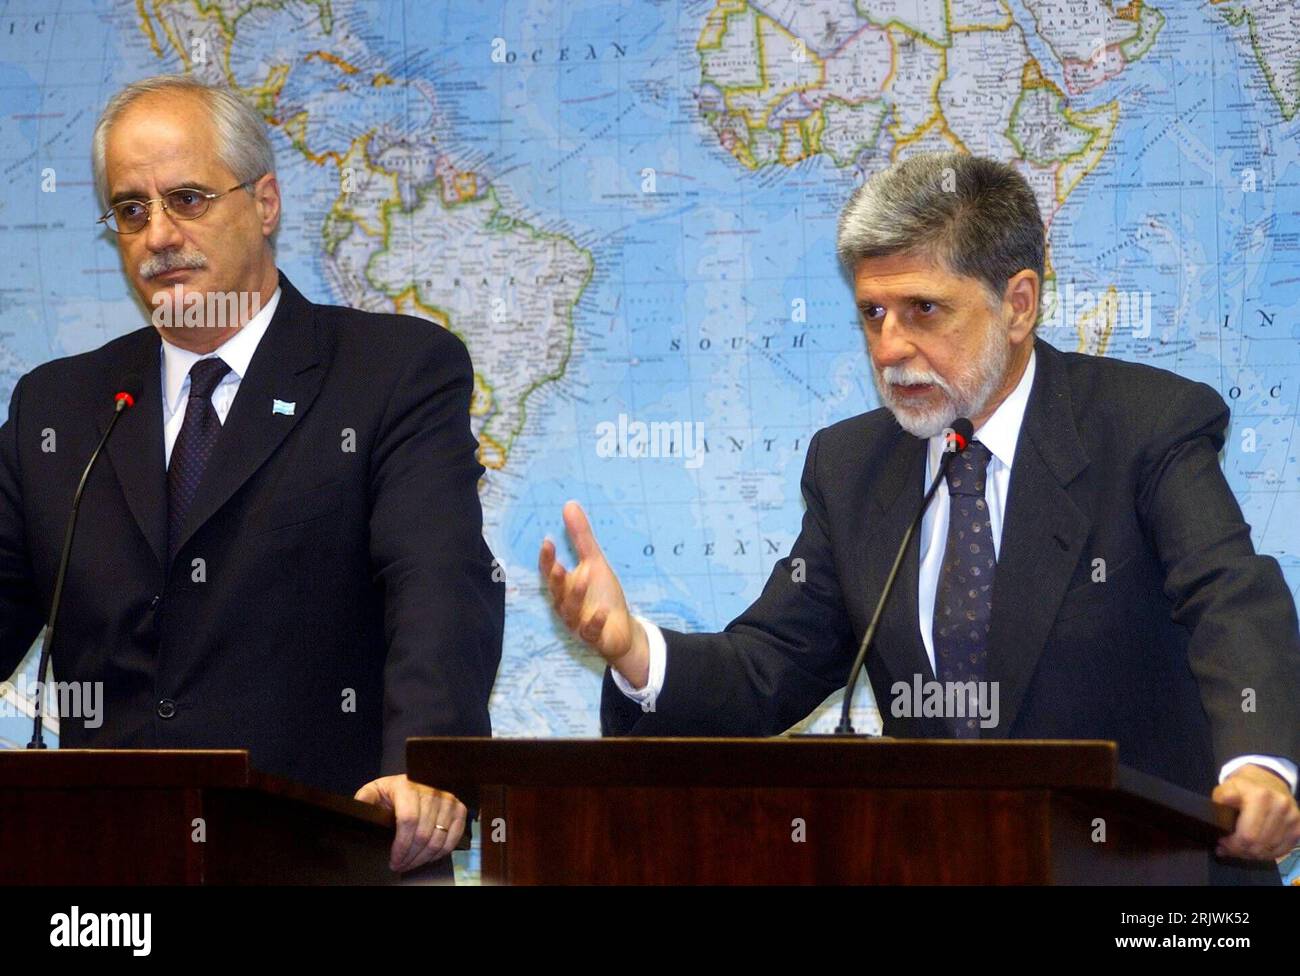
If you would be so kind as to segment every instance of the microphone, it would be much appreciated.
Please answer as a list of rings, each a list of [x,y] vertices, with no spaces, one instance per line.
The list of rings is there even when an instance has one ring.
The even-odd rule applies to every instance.
[[[835,731],[835,735],[853,735],[855,731],[850,720],[850,706],[856,683],[864,666],[868,649],[875,635],[886,602],[891,592],[900,567],[911,540],[941,482],[954,455],[966,449],[974,433],[972,422],[966,418],[956,418],[945,432],[947,444],[936,475],[926,494],[918,511],[905,533],[849,673],[844,695],[840,721]]]
[[[43,737],[43,701],[45,697],[45,676],[49,661],[54,633],[81,500],[86,484],[100,454],[120,418],[126,410],[135,405],[143,382],[137,373],[127,374],[119,391],[114,396],[114,414],[85,467],[75,493],[56,578],[49,615],[43,637],[37,673],[37,683],[40,690],[34,702],[33,733],[28,749],[47,749]]]

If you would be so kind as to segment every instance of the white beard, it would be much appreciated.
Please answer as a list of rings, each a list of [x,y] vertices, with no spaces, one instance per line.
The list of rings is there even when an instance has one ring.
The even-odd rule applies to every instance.
[[[1003,382],[1012,356],[1011,346],[1007,341],[1005,328],[996,322],[987,330],[984,343],[976,358],[968,363],[959,376],[949,383],[933,371],[891,366],[879,371],[872,362],[873,379],[882,404],[890,410],[901,427],[914,436],[924,439],[934,436],[949,428],[957,417],[972,419],[981,413],[987,403]],[[894,395],[891,385],[933,384],[938,390],[938,400],[929,404],[919,405]],[[935,400],[932,392],[928,399]]]

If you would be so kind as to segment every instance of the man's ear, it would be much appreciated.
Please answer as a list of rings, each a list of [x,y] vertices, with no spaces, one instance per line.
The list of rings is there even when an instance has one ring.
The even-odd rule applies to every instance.
[[[1039,313],[1040,291],[1039,275],[1031,269],[1023,269],[1009,279],[1003,296],[1003,311],[1008,323],[1008,336],[1013,343],[1018,344],[1032,332]]]
[[[277,228],[281,212],[281,198],[276,175],[271,173],[266,174],[257,181],[253,189],[255,205],[257,205],[263,236],[269,238]]]

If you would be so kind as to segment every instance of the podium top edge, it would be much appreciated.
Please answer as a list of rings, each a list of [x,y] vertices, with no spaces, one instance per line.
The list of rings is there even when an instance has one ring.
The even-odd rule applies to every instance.
[[[242,750],[53,749],[49,750],[0,750],[0,787],[48,788],[93,786],[132,788],[204,787],[209,788],[242,788],[250,785],[252,773],[248,751]]]
[[[391,828],[395,818],[390,810],[260,771],[252,767],[247,749],[165,749],[55,749],[51,750],[0,750],[0,790],[51,790],[62,791],[97,790],[243,790],[315,808],[387,829]]]
[[[1017,787],[1109,789],[1118,785],[1118,747],[1105,740],[949,740],[816,736],[796,738],[471,738],[435,737],[407,739],[407,770],[412,779],[486,785],[592,785],[858,787],[886,785],[952,787],[984,786],[997,782]]]
[[[502,787],[509,789],[786,789],[1036,791],[1084,796],[1108,795],[1118,807],[1169,818],[1207,838],[1230,831],[1235,812],[1183,787],[1121,766],[1117,742],[1105,740],[990,740],[899,739],[835,736],[752,738],[411,738],[407,740],[407,773],[412,780],[453,791]]]

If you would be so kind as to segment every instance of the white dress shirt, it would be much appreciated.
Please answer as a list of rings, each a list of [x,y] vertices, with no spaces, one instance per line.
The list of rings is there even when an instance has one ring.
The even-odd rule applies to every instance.
[[[1036,355],[1032,350],[1029,361],[1018,384],[974,434],[975,438],[989,449],[991,456],[985,479],[985,493],[995,554],[1000,556],[1000,538],[1017,442],[1035,373]],[[935,665],[932,632],[933,611],[945,548],[950,502],[946,480],[941,483],[921,523],[918,589],[918,625],[933,674]],[[612,671],[614,683],[625,696],[641,704],[643,711],[652,712],[664,681],[667,653],[665,637],[657,626],[644,618],[635,616],[645,629],[649,648],[649,679],[644,689],[635,689],[616,671]],[[1245,755],[1226,762],[1220,773],[1220,782],[1242,765],[1254,763],[1275,771],[1285,779],[1294,794],[1297,784],[1297,763],[1281,757]],[[945,438],[940,434],[928,439],[927,467],[921,493],[927,490],[937,471],[945,446]]]
[[[181,429],[187,408],[190,385],[189,370],[201,359],[220,357],[230,368],[214,389],[211,399],[219,420],[223,425],[242,379],[278,305],[281,290],[279,286],[259,312],[214,351],[202,355],[182,348],[164,340],[161,372],[165,452],[165,467],[169,467],[172,450]]]

